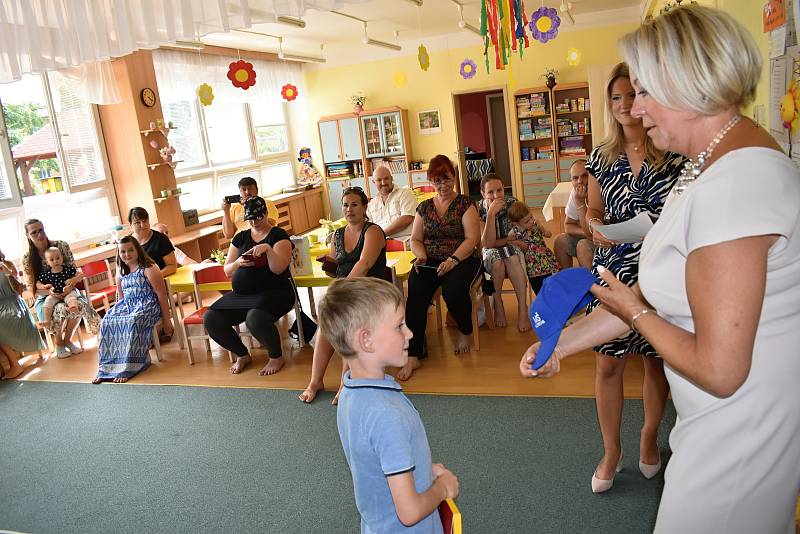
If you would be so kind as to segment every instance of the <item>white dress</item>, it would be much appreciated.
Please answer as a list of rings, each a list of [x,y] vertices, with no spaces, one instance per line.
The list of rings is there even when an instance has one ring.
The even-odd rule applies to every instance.
[[[800,173],[786,156],[770,149],[751,147],[724,154],[680,195],[671,194],[659,219],[644,241],[640,263],[640,284],[643,294],[665,320],[693,333],[694,326],[685,288],[685,267],[687,255],[698,248],[746,237],[772,234],[780,236],[768,253],[765,296],[754,345],[751,370],[744,384],[728,399],[711,395],[665,364],[678,419],[669,439],[673,454],[665,473],[665,484],[655,529],[659,533],[723,532],[728,533],[794,533],[795,504],[800,486]]]

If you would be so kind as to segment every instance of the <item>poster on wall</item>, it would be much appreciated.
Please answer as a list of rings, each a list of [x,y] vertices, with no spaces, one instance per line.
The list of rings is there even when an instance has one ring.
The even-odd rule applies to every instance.
[[[423,135],[437,134],[441,132],[440,114],[438,109],[422,111],[418,112],[418,125],[420,134]]]
[[[786,23],[786,12],[784,2],[784,0],[769,0],[763,9],[763,31],[766,33],[774,30],[782,26]]]

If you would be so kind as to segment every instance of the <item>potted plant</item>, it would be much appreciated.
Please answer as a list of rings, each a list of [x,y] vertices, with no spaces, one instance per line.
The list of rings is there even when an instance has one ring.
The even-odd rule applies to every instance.
[[[366,101],[366,97],[362,94],[355,94],[350,97],[350,101],[354,108],[354,114],[360,115],[364,110],[364,105]]]
[[[558,74],[558,70],[551,68],[546,68],[544,73],[540,76],[546,80],[546,85],[550,90],[557,84],[556,77]]]

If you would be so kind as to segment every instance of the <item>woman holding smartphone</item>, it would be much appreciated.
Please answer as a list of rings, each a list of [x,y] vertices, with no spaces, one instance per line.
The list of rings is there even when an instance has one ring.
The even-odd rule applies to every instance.
[[[281,339],[275,323],[293,307],[295,302],[295,293],[289,278],[289,264],[291,257],[292,244],[286,231],[272,224],[267,217],[267,206],[263,198],[255,196],[244,201],[244,220],[249,221],[250,229],[239,232],[232,239],[224,267],[226,275],[232,279],[232,291],[224,295],[212,305],[205,315],[204,324],[211,338],[221,346],[237,356],[236,361],[230,368],[230,373],[239,374],[253,361],[248,349],[242,342],[236,326],[244,322],[252,335],[267,349],[268,362],[258,374],[269,375],[279,372],[284,364]]]

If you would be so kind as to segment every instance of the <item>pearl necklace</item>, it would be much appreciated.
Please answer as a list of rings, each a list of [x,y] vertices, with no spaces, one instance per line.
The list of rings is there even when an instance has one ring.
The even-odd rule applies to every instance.
[[[714,150],[724,137],[740,120],[741,116],[737,114],[731,118],[715,136],[706,149],[697,155],[697,163],[690,159],[684,165],[673,189],[674,193],[678,195],[687,189],[689,185],[699,177],[706,162],[711,156]]]

